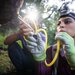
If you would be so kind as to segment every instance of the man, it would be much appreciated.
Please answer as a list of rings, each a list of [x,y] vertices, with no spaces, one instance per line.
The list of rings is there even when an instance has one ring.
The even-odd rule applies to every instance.
[[[27,45],[30,51],[33,55],[34,59],[36,60],[39,65],[38,64],[38,68],[37,72],[38,70],[38,75],[75,75],[75,13],[72,11],[71,11],[63,9],[64,10],[61,10],[60,16],[58,21],[57,28],[57,32],[55,38],[57,41],[58,39],[62,42],[61,46],[59,56],[56,63],[52,66],[51,67],[47,67],[44,62],[46,60],[48,63],[51,62],[53,56],[53,52],[57,50],[55,45],[50,46],[45,53],[45,47],[44,49],[45,45],[45,41],[42,40],[40,35],[38,33],[37,35],[37,39],[34,38],[32,34],[32,36],[29,36],[28,40],[30,40]],[[65,12],[63,11],[65,10]]]

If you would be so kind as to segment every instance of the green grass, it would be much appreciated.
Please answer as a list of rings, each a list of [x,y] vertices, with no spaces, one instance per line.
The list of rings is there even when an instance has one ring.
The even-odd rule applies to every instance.
[[[4,74],[8,74],[14,72],[15,70],[15,68],[10,59],[8,55],[7,48],[9,46],[5,45],[4,44],[4,39],[7,37],[2,34],[0,34],[0,47],[4,50],[0,50],[0,75]]]
[[[15,68],[11,62],[9,57],[7,51],[1,51],[0,54],[0,74],[2,74],[14,71],[15,69]]]

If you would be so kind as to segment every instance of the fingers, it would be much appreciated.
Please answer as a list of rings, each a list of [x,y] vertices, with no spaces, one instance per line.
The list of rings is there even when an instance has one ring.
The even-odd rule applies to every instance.
[[[62,40],[60,41],[65,42],[66,39],[68,39],[65,34],[66,33],[60,32],[56,34],[55,39],[58,40]]]
[[[28,45],[27,45],[30,50],[34,49],[34,46]]]
[[[65,43],[66,44],[71,43],[69,42],[73,41],[73,39],[70,35],[65,32],[60,32],[56,34],[55,39],[58,40],[58,39]]]
[[[27,39],[28,40],[32,42],[37,42],[37,38],[36,40],[33,36],[28,36]]]
[[[27,41],[28,45],[36,47],[37,45],[37,38],[36,40],[33,36],[34,33],[32,33],[27,37]]]
[[[38,33],[37,35],[37,39],[39,44],[44,43],[45,43],[45,37],[42,37],[42,35]]]
[[[60,32],[56,33],[56,34],[55,38],[58,39],[64,38],[69,39],[71,36],[65,32]]]

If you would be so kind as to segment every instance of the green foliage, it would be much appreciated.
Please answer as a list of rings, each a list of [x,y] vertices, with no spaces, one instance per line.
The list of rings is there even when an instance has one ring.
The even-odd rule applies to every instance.
[[[8,55],[7,51],[0,51],[0,74],[2,74],[10,72],[14,70],[15,70],[15,68],[11,62],[8,56]]]
[[[53,18],[48,18],[43,20],[43,21],[45,24],[47,28],[48,40],[48,44],[51,45],[55,43],[56,41],[55,40],[55,36],[56,30],[57,24],[56,26],[59,14],[57,13],[55,13]]]
[[[2,34],[0,34],[0,47],[4,49],[7,49],[8,46],[6,45],[4,45],[4,41],[6,36],[5,36]]]
[[[6,37],[5,35],[1,33],[0,36],[0,47],[3,49],[0,49],[0,75],[2,74],[11,73],[9,72],[14,72],[15,68],[12,63],[9,57],[7,51],[7,47],[9,46],[5,45],[4,46],[4,41]]]
[[[25,0],[25,2],[37,2],[35,3],[39,2],[40,4],[41,0]]]

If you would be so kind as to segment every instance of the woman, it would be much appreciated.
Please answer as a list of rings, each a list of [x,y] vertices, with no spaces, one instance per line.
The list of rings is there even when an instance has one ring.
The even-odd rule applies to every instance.
[[[72,11],[67,13],[67,10],[64,14],[64,12],[62,9],[61,12],[58,22],[57,27],[57,32],[55,38],[57,41],[58,39],[62,42],[61,46],[59,56],[56,62],[53,66],[49,67],[46,66],[44,62],[46,60],[48,63],[51,62],[53,55],[53,51],[55,54],[56,49],[56,45],[53,45],[48,48],[46,52],[45,53],[45,49],[44,46],[45,48],[45,43],[41,38],[39,34],[37,36],[38,38],[36,39],[32,36],[31,36],[27,39],[30,40],[30,44],[29,41],[27,45],[29,49],[31,49],[30,51],[33,55],[35,60],[36,60],[39,65],[38,64],[38,68],[37,72],[38,70],[38,75],[75,75],[75,13],[73,12]]]

